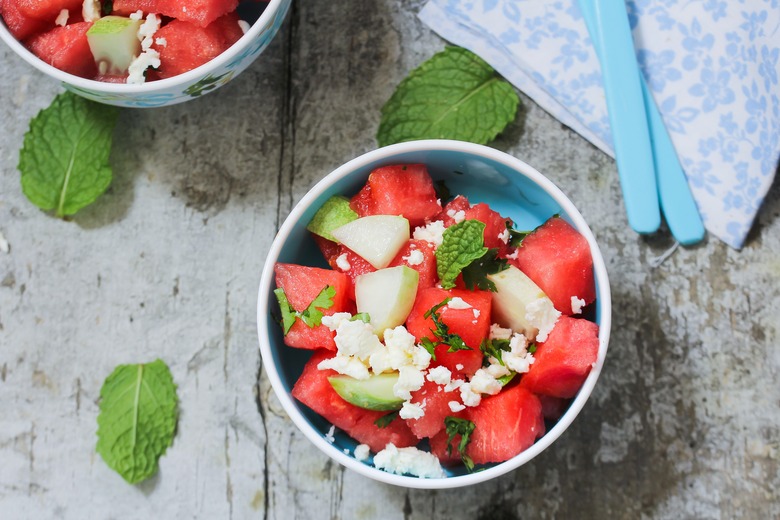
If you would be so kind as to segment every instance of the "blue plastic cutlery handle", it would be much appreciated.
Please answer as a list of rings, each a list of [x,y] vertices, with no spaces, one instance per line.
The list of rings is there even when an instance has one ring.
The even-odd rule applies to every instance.
[[[581,9],[600,58],[604,86],[616,159],[629,225],[639,233],[653,233],[659,228],[661,219],[649,130],[635,52],[624,0],[580,0]]]

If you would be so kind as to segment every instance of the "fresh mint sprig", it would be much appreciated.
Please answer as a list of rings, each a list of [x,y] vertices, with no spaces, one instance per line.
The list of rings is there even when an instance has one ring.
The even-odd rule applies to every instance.
[[[455,281],[462,272],[464,282],[469,290],[476,289],[496,291],[495,285],[487,276],[507,269],[507,261],[497,257],[497,249],[489,249],[484,246],[484,231],[486,226],[483,222],[469,219],[455,224],[447,228],[442,235],[442,242],[435,252],[437,263],[437,271],[442,288],[447,289],[455,287]]]
[[[275,289],[274,293],[279,304],[282,317],[281,322],[285,336],[295,323],[296,318],[300,318],[306,325],[312,328],[320,325],[323,315],[322,310],[331,308],[334,303],[333,298],[336,293],[335,288],[331,286],[326,286],[315,298],[308,306],[305,310],[299,312],[294,309],[290,303],[283,289],[279,288]]]
[[[399,85],[383,108],[377,139],[380,146],[421,139],[446,138],[485,144],[493,140],[516,116],[519,103],[519,98],[514,88],[497,74],[486,62],[466,49],[449,46],[413,70]]]
[[[114,130],[119,112],[119,108],[92,102],[68,91],[57,96],[50,106],[40,111],[30,122],[29,131],[25,134],[23,147],[20,151],[18,168],[21,173],[22,190],[29,200],[43,210],[52,211],[58,218],[71,215],[95,201],[108,187],[112,180],[112,171],[109,162]]]

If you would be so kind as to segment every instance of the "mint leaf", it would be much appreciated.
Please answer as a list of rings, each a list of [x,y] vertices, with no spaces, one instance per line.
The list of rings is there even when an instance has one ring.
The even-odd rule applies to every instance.
[[[392,421],[396,419],[399,415],[399,411],[396,410],[380,417],[375,420],[374,424],[380,428],[385,428],[389,426]]]
[[[52,210],[59,217],[73,214],[96,200],[111,184],[112,172],[108,161],[112,144],[113,132],[119,112],[118,108],[89,101],[68,91],[57,96],[49,107],[39,112],[30,122],[29,130],[25,135],[18,166],[21,173],[21,185],[24,193],[30,201],[43,210]]]
[[[470,441],[470,437],[475,429],[475,423],[468,420],[450,416],[446,416],[444,421],[445,423],[445,430],[448,436],[447,450],[447,454],[451,456],[452,448],[452,442],[457,434],[461,437],[459,442],[457,448],[461,456],[461,459],[469,472],[473,470],[474,464],[471,458],[466,455],[465,450]]]
[[[379,147],[400,142],[422,139],[443,138],[460,140],[483,144],[490,142],[516,117],[519,98],[514,88],[504,80],[483,60],[466,49],[451,46],[435,55],[415,69],[400,83],[391,97],[382,109],[382,115],[377,135]]]
[[[441,287],[447,289],[455,287],[455,280],[462,270],[473,262],[486,254],[488,250],[484,245],[483,235],[486,225],[478,220],[465,220],[447,228],[442,235],[442,244],[436,249],[435,254],[437,261],[437,273],[440,279]]]
[[[109,467],[115,470],[128,482],[132,484],[142,481],[156,473],[159,459],[172,443],[177,421],[177,402],[176,387],[169,369],[164,362],[159,359],[147,364],[125,365],[117,366],[104,382],[100,392],[97,451]]]
[[[325,286],[304,311],[300,312],[296,311],[291,305],[283,289],[279,288],[275,289],[274,293],[279,304],[282,315],[282,321],[281,323],[285,336],[294,324],[296,318],[300,318],[306,325],[312,328],[320,325],[323,315],[320,309],[328,309],[334,305],[335,288],[331,286]]]
[[[493,248],[480,258],[475,260],[462,269],[463,281],[468,289],[473,290],[475,287],[481,290],[496,292],[497,289],[493,281],[488,278],[488,275],[495,274],[508,268],[508,261],[497,256],[498,249]]]

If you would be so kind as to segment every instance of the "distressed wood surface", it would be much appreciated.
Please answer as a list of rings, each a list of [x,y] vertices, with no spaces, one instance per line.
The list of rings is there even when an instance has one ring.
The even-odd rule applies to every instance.
[[[657,268],[653,262],[672,245],[667,234],[640,238],[626,224],[614,163],[525,98],[519,117],[494,144],[546,173],[569,195],[590,223],[608,263],[614,300],[613,338],[603,374],[582,415],[550,449],[517,471],[483,485],[451,491],[411,491],[369,481],[331,462],[299,433],[281,409],[262,372],[255,329],[256,291],[265,254],[281,221],[306,190],[336,166],[374,147],[380,107],[406,73],[445,45],[415,18],[422,1],[296,1],[281,33],[254,65],[230,84],[198,100],[168,108],[123,111],[116,133],[113,186],[100,200],[67,223],[40,212],[22,196],[15,164],[29,119],[49,103],[60,88],[3,47],[0,51],[0,231],[11,245],[8,253],[0,252],[0,518],[300,518],[367,519],[664,518],[776,518],[780,516],[780,408],[778,314],[780,307],[780,199],[776,182],[745,248],[737,252],[712,239],[697,247],[678,250]],[[102,381],[117,364],[151,361],[159,356],[169,364],[179,388],[181,415],[174,445],[161,460],[159,475],[140,485],[130,487],[95,455],[96,402]]]

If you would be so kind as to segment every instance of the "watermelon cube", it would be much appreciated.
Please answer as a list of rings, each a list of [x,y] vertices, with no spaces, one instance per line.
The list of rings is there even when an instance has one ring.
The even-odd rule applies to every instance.
[[[238,23],[239,19],[237,13],[230,13],[214,21],[205,27],[181,20],[174,20],[159,29],[155,34],[155,43],[154,47],[160,54],[160,66],[157,72],[161,79],[172,77],[196,68],[208,62],[219,55],[240,39],[243,33]],[[156,42],[165,41],[164,46]]]
[[[292,396],[334,425],[345,432],[360,443],[366,444],[375,452],[382,450],[389,442],[399,447],[415,446],[418,441],[404,421],[400,419],[394,419],[388,426],[381,428],[375,424],[375,421],[388,413],[359,408],[345,401],[336,393],[327,378],[337,374],[333,370],[320,370],[316,367],[321,361],[333,357],[335,353],[322,349],[317,349],[306,364],[301,375],[292,389]]]
[[[436,360],[431,364],[435,366],[440,365],[447,367],[454,375],[467,376],[474,374],[482,365],[482,353],[479,347],[489,334],[492,297],[491,292],[475,290],[455,289],[448,290],[432,287],[419,292],[405,327],[419,340],[426,337],[435,342],[436,338],[433,332],[436,328],[432,317],[425,318],[426,312],[447,298],[460,298],[470,306],[466,308],[453,308],[448,305],[441,308],[438,312],[441,322],[447,326],[450,334],[457,334],[470,349],[447,352],[451,348],[445,344],[438,344],[435,349]]]
[[[449,227],[457,222],[456,215],[460,221],[461,220],[465,219],[465,213],[471,206],[466,196],[458,195],[451,201],[446,204],[439,215],[435,216],[432,220],[439,220],[443,221],[445,227]]]
[[[65,72],[86,78],[93,78],[97,73],[97,68],[87,40],[86,33],[91,26],[92,22],[80,22],[63,26],[59,26],[47,32],[31,37],[27,42],[31,52],[47,63]]]
[[[324,315],[331,315],[337,312],[343,312],[351,310],[347,295],[350,282],[344,274],[332,270],[280,263],[275,266],[276,283],[278,287],[283,289],[291,306],[297,311],[301,312],[306,309],[325,287],[332,286],[336,293],[333,299],[333,305],[326,309],[321,309]],[[284,338],[285,344],[294,348],[312,349],[321,348],[337,350],[333,339],[334,333],[322,324],[312,328],[307,325],[297,317],[295,322]]]
[[[528,373],[523,375],[520,385],[534,393],[567,399],[576,395],[597,359],[599,346],[598,327],[595,323],[582,319],[577,319],[566,316],[561,316],[545,342],[538,344],[534,356],[535,360]]]
[[[53,20],[43,20],[26,15],[19,10],[19,3],[15,0],[0,0],[0,15],[8,28],[9,32],[18,40],[24,40],[32,35],[43,32],[54,27]]]
[[[421,389],[413,392],[411,402],[415,404],[422,404],[425,414],[417,419],[407,419],[407,423],[414,435],[420,439],[434,436],[445,428],[444,420],[448,416],[458,417],[462,416],[463,412],[453,413],[449,406],[450,401],[460,401],[459,392],[455,391],[445,392],[442,386],[430,381],[426,381]]]
[[[507,229],[507,225],[512,223],[511,219],[502,216],[497,212],[491,209],[487,204],[480,203],[468,208],[465,212],[465,218],[468,220],[477,220],[485,224],[485,229],[483,233],[484,245],[492,250],[494,248],[499,249],[499,253],[505,253],[509,251],[509,237]]]
[[[78,13],[80,15],[82,8],[83,0],[16,0],[15,3],[19,12],[26,17],[37,19],[52,23],[63,9],[67,10],[74,15]]]
[[[189,0],[185,1],[177,0],[113,0],[113,13],[125,16],[140,10],[146,14],[151,13],[159,14],[202,27],[206,27],[223,15],[234,12],[238,4],[238,0]]]
[[[436,194],[432,180],[425,165],[419,164],[380,167],[372,171],[366,185],[351,201],[351,206],[361,217],[372,215],[402,215],[408,220],[412,229],[423,224],[428,219],[438,214],[441,210],[441,205]]]
[[[584,300],[586,305],[592,303],[596,298],[592,256],[587,240],[564,219],[554,216],[526,237],[518,249],[516,258],[513,263],[541,288],[550,299],[557,310],[566,315],[573,315],[572,296]]]
[[[423,289],[435,286],[437,278],[435,250],[432,244],[424,240],[410,240],[399,252],[389,265],[389,267],[405,265],[419,272],[418,293]]]

